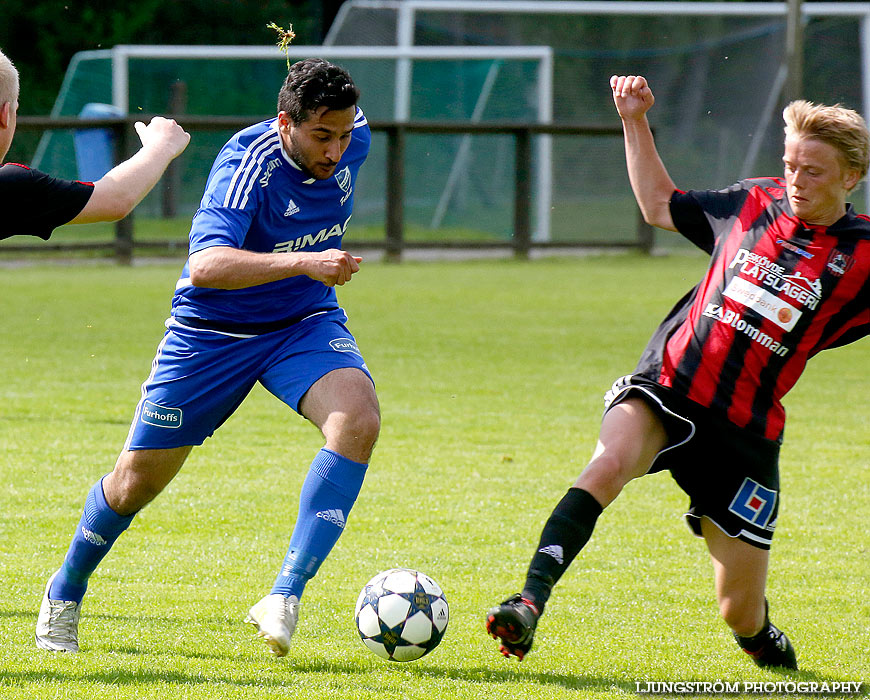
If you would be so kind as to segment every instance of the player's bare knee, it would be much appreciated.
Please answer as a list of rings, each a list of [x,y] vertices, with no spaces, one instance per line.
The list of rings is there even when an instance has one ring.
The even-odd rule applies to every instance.
[[[366,411],[364,417],[365,424],[364,431],[373,445],[377,439],[379,434],[381,423],[380,414],[378,410],[373,408]]]
[[[602,453],[595,457],[577,479],[574,486],[585,490],[594,496],[604,508],[617,497],[625,485],[632,477],[620,460],[606,453]]]
[[[351,439],[355,444],[359,445],[360,449],[370,454],[377,440],[380,429],[380,416],[377,410],[371,408],[358,411],[352,416],[344,432],[345,439]]]
[[[355,461],[366,463],[370,457],[379,434],[380,426],[380,416],[376,406],[361,407],[349,412],[333,414],[323,427],[323,431],[328,447]]]

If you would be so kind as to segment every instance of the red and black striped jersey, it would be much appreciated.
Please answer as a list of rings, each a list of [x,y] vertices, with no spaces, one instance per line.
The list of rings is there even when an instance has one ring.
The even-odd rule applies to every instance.
[[[772,440],[781,440],[786,416],[781,401],[800,376],[809,358],[822,350],[847,344],[870,334],[870,218],[855,214],[850,204],[844,217],[828,227],[805,224],[791,212],[782,178],[744,180],[723,191],[675,191],[669,207],[676,227],[683,235],[712,256],[709,267],[702,281],[680,300],[653,335],[635,371],[725,416],[733,423]]]
[[[93,184],[56,178],[23,165],[8,163],[0,167],[0,240],[15,235],[33,235],[47,240],[55,228],[68,222],[77,216],[86,205],[94,189]]]

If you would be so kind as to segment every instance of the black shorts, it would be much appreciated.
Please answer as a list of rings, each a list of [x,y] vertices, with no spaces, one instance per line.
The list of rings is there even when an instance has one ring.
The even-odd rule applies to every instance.
[[[729,536],[740,539],[761,549],[769,549],[776,524],[779,504],[779,477],[778,460],[780,445],[739,427],[702,406],[667,388],[639,375],[630,375],[616,381],[605,397],[605,412],[628,397],[638,397],[644,400],[662,421],[668,436],[668,444],[655,458],[649,473],[668,470],[677,483],[690,498],[690,509],[686,514],[687,522],[696,535],[701,536],[700,519],[704,515]]]

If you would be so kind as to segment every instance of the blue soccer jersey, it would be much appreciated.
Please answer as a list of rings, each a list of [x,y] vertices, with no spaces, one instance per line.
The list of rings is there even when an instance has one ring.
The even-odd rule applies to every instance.
[[[193,218],[190,234],[190,254],[213,246],[224,246],[264,253],[315,251],[339,248],[351,217],[354,187],[359,169],[370,151],[371,134],[364,113],[357,108],[351,139],[332,177],[322,180],[311,178],[296,165],[284,150],[275,118],[240,131],[220,151],[211,170],[200,206]],[[334,289],[304,275],[237,290],[228,290],[196,287],[191,284],[187,262],[177,285],[172,304],[172,316],[207,320],[227,327],[274,324],[338,306]]]

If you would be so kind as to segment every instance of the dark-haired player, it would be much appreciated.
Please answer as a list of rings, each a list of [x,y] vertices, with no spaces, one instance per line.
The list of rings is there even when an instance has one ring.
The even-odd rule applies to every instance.
[[[0,166],[0,240],[15,235],[35,235],[47,241],[55,228],[67,223],[84,223],[118,220],[129,214],[159,180],[169,163],[184,150],[191,137],[173,121],[155,116],[147,126],[140,122],[135,125],[143,147],[128,160],[118,165],[95,183],[90,183],[58,179],[23,165],[10,163]],[[11,60],[0,51],[0,164],[8,152],[16,130],[19,89],[19,75]]]
[[[63,565],[48,581],[35,636],[39,647],[56,651],[76,651],[78,618],[89,576],[135,515],[173,479],[194,445],[202,444],[238,407],[257,382],[318,427],[325,437],[325,447],[315,456],[300,493],[299,513],[286,555],[271,592],[252,608],[248,616],[275,655],[285,656],[297,621],[300,595],[341,534],[361,486],[381,423],[373,382],[336,299],[335,286],[347,283],[362,261],[339,248],[350,218],[357,174],[368,153],[371,137],[363,112],[357,108],[358,90],[345,70],[320,59],[308,59],[292,65],[279,95],[277,117],[254,125],[236,134],[217,155],[190,232],[190,255],[176,286],[168,326],[143,388],[126,444],[112,472],[93,485]],[[279,483],[273,496],[285,500]]]
[[[705,540],[712,559],[720,612],[739,644],[759,666],[797,667],[795,651],[787,636],[770,622],[765,594],[769,552],[779,507],[778,456],[786,417],[780,400],[798,379],[809,359],[820,351],[849,343],[870,334],[870,219],[856,214],[845,198],[868,171],[870,140],[864,119],[852,110],[797,101],[785,108],[784,178],[747,179],[721,191],[677,191],[657,152],[646,115],[655,98],[642,76],[613,76],[611,90],[624,130],[628,172],[635,196],[648,224],[680,232],[712,257],[704,279],[680,300],[652,337],[633,375],[618,380],[606,397],[599,442],[590,462],[546,522],[522,592],[491,610],[487,617],[487,631],[501,640],[501,653],[522,658],[530,650],[536,625],[554,586],[588,540],[598,517],[631,479],[666,468],[690,497],[689,524]]]

